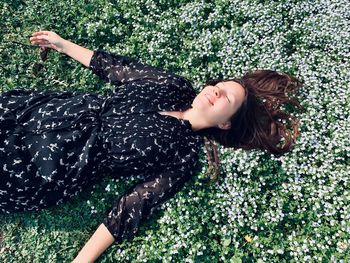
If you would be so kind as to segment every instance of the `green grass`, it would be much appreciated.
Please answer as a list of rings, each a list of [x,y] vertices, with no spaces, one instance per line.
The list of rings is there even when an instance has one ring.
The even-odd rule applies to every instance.
[[[299,97],[307,111],[301,115],[301,134],[293,151],[278,159],[259,151],[249,152],[220,148],[221,158],[226,175],[213,185],[209,186],[202,182],[207,167],[205,157],[200,158],[202,168],[183,189],[149,220],[144,223],[134,238],[112,246],[99,258],[98,262],[339,262],[350,262],[350,189],[349,185],[350,145],[350,76],[349,5],[347,0],[311,1],[196,1],[125,1],[16,1],[0,2],[0,90],[5,91],[20,87],[31,87],[36,89],[75,90],[102,93],[112,87],[99,80],[90,71],[68,57],[52,51],[39,72],[35,75],[34,64],[40,62],[38,49],[29,47],[29,36],[38,29],[54,31],[63,37],[90,49],[101,49],[138,58],[144,62],[167,69],[191,79],[197,90],[209,78],[239,77],[249,69],[265,68],[293,74],[304,82],[304,87]],[[101,183],[62,205],[38,212],[0,215],[0,262],[70,262],[102,221],[105,211],[118,196],[138,179],[132,177],[115,180],[107,176]]]

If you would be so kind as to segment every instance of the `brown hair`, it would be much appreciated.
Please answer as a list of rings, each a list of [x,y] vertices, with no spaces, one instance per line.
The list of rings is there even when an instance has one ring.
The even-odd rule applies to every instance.
[[[213,159],[218,160],[216,146],[213,141],[217,142],[226,147],[240,148],[248,150],[253,149],[259,149],[266,150],[270,153],[277,155],[283,154],[289,151],[292,147],[299,133],[299,120],[288,112],[294,109],[302,110],[303,108],[295,96],[302,83],[296,78],[290,75],[270,70],[257,70],[252,72],[248,72],[239,79],[216,79],[208,80],[204,86],[211,85],[215,85],[220,82],[231,81],[238,82],[245,90],[245,99],[241,106],[231,118],[231,128],[228,130],[224,130],[214,127],[201,130],[200,133],[206,137],[206,149],[210,165],[210,168],[219,169],[219,164],[215,160],[215,166]],[[211,153],[214,157],[210,156]]]

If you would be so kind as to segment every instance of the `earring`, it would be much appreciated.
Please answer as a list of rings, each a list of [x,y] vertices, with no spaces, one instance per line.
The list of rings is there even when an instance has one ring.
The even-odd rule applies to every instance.
[[[231,128],[231,123],[230,122],[226,122],[222,124],[220,124],[217,126],[221,129],[226,129],[224,130],[229,129]]]

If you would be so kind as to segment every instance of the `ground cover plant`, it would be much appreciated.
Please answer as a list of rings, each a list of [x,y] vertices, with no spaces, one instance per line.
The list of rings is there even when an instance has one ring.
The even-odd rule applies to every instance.
[[[171,70],[192,80],[197,90],[209,78],[238,77],[248,70],[265,68],[293,74],[305,84],[299,96],[306,111],[298,115],[301,121],[301,134],[292,152],[278,158],[261,151],[245,151],[220,148],[224,173],[215,184],[207,185],[205,179],[207,166],[204,154],[201,159],[201,169],[181,191],[144,224],[134,238],[112,246],[99,258],[97,262],[350,262],[350,135],[350,32],[350,3],[346,0],[265,1],[261,0],[201,1],[197,0],[165,1],[160,0],[122,1],[56,1],[13,0],[0,3],[0,90],[5,91],[20,87],[29,87],[41,90],[47,89],[81,91],[102,93],[112,87],[99,80],[86,68],[69,58],[53,51],[48,53],[45,62],[41,59],[37,48],[29,47],[29,36],[36,30],[51,30],[76,43],[91,49],[99,49],[139,58],[143,62]],[[82,193],[63,205],[39,212],[0,215],[0,262],[70,262],[103,219],[103,213],[116,197],[140,178],[123,178],[117,179],[107,176],[102,183]]]

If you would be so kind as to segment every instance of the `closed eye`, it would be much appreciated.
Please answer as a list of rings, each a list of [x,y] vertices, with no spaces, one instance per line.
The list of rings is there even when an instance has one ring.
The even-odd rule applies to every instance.
[[[229,103],[231,103],[231,102],[228,96],[226,94],[226,97]],[[221,88],[219,86],[215,85],[217,87],[221,90]]]

